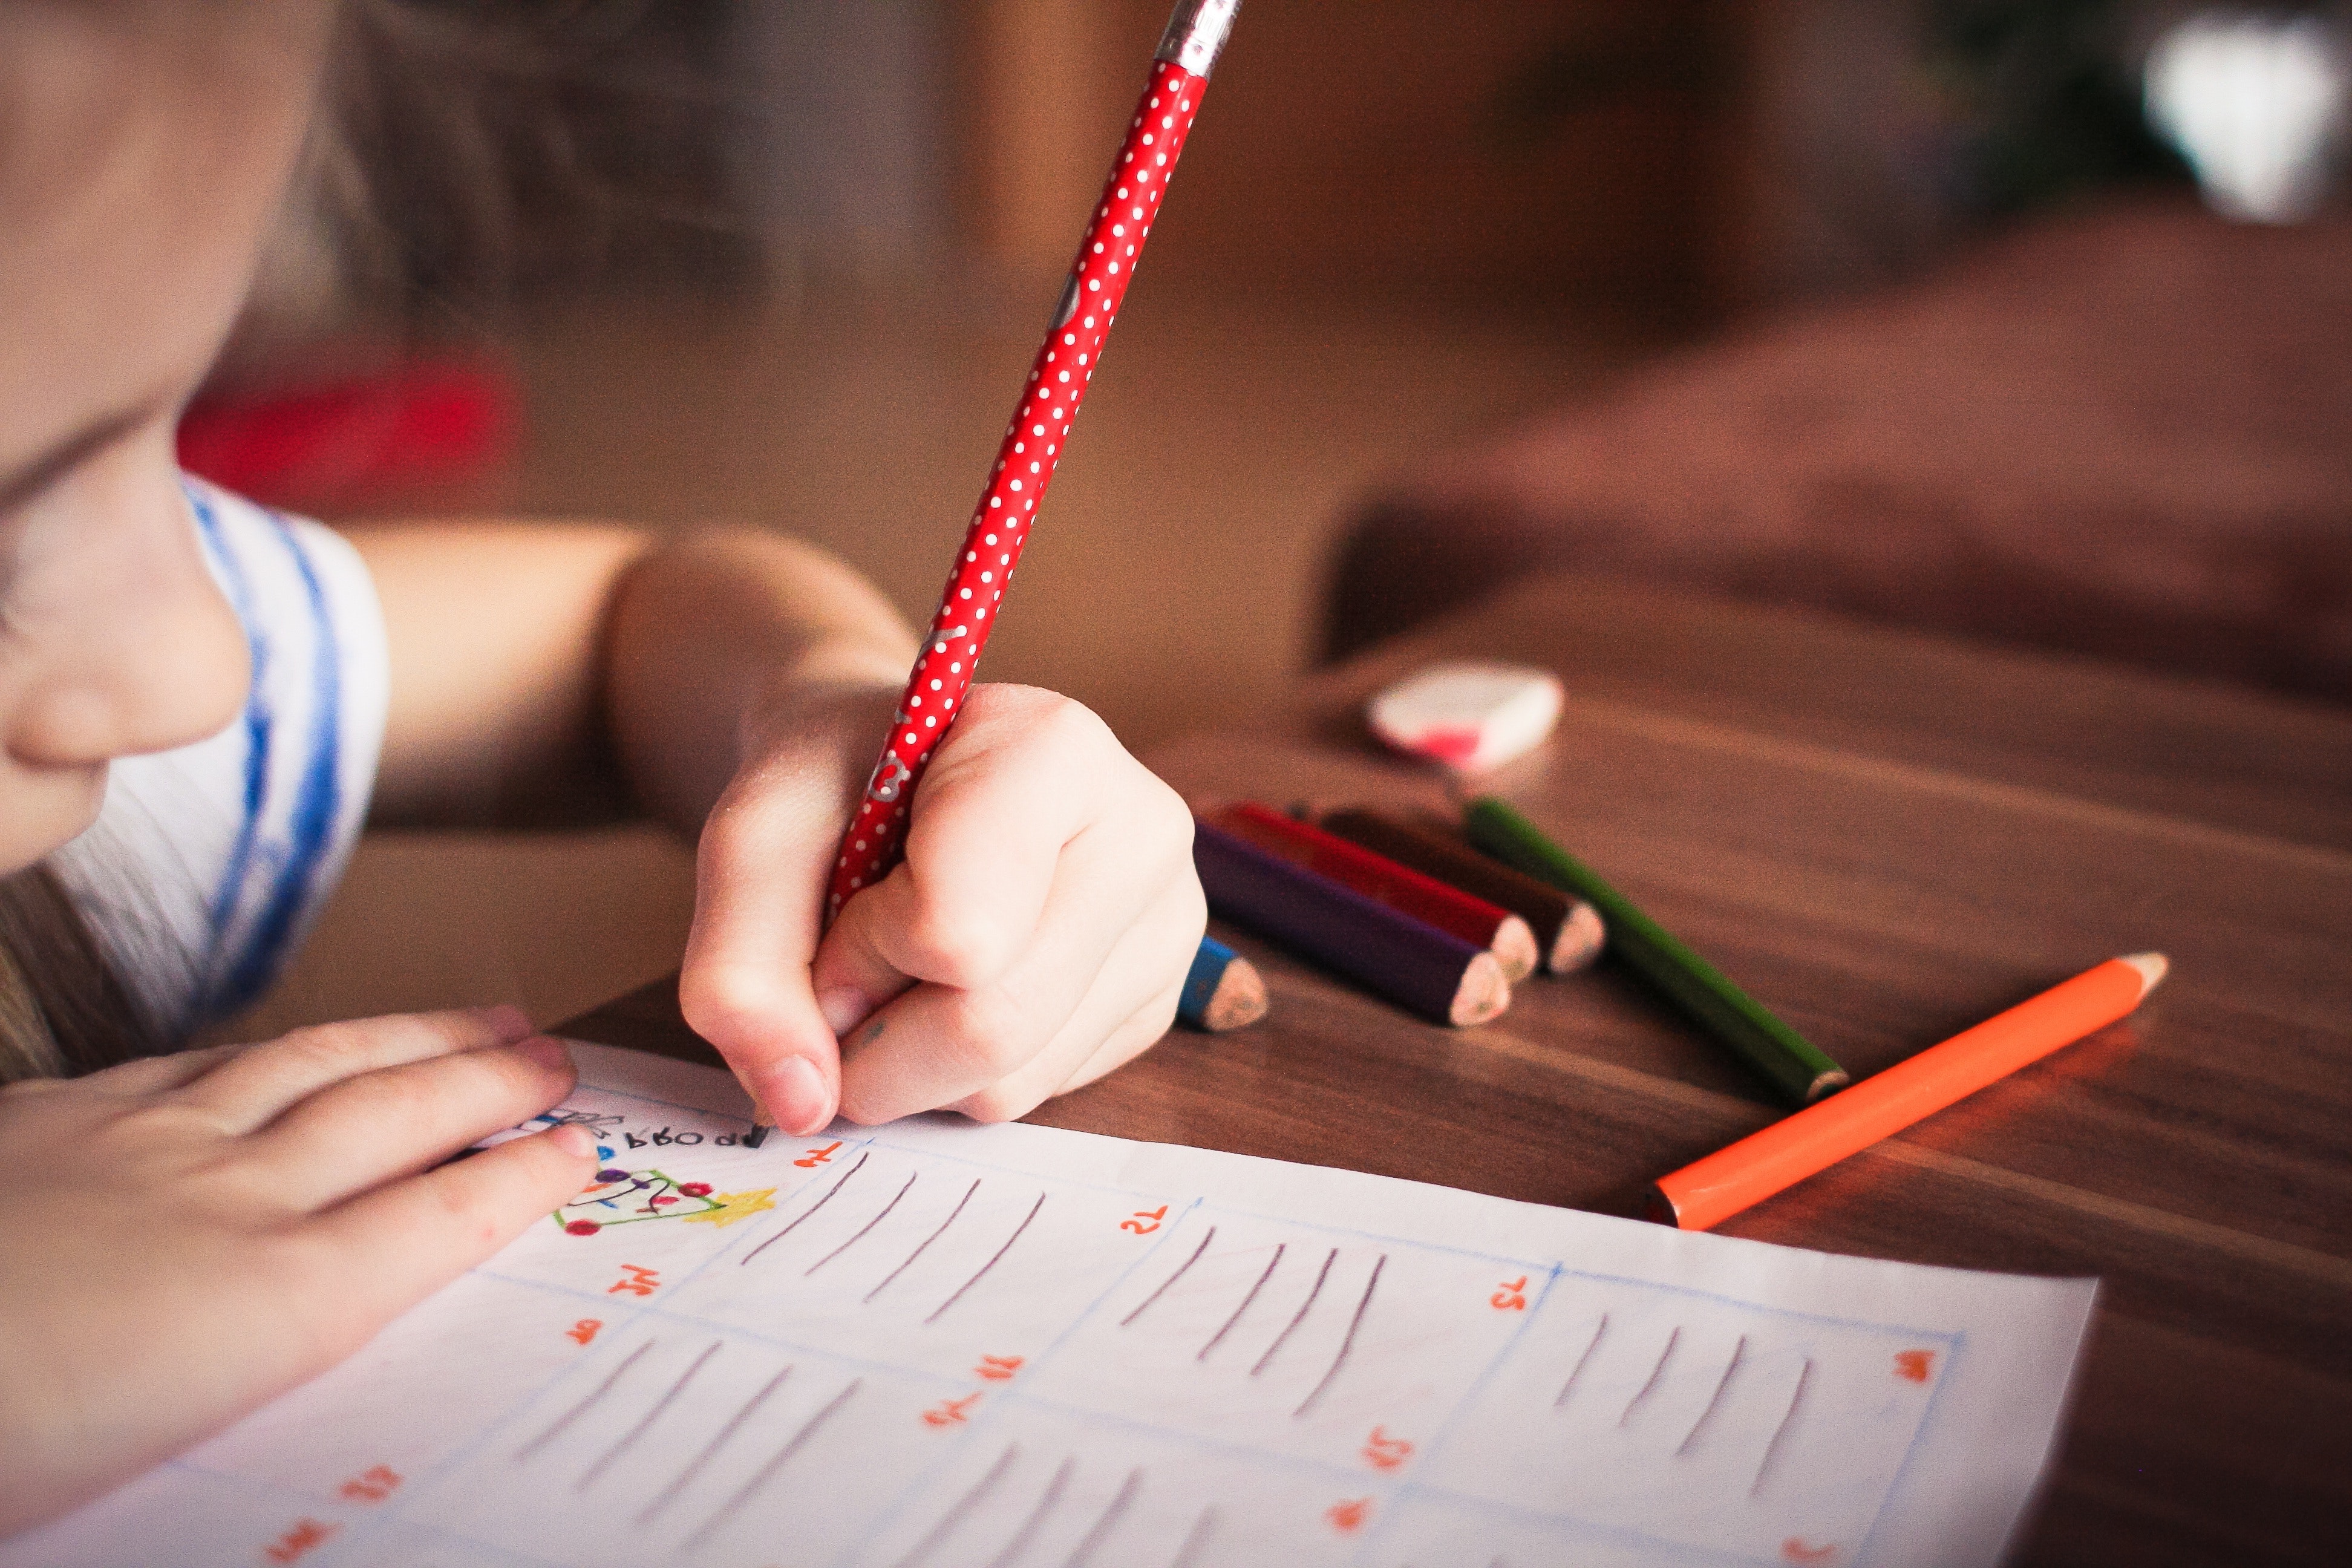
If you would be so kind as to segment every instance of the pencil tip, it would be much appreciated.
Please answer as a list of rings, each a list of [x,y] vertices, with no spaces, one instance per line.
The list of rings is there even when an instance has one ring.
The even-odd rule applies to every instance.
[[[761,1148],[773,1129],[767,1125],[755,1123],[741,1140],[742,1146],[754,1149]]]
[[[2142,977],[2141,995],[2144,999],[2168,974],[2169,967],[2168,959],[2161,952],[2151,952],[2122,956],[2121,961],[2137,970]]]

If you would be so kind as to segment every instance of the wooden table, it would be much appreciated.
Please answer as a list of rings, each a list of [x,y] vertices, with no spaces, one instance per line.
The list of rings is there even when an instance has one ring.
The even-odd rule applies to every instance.
[[[2102,1277],[2101,1302],[2056,1468],[2019,1553],[2029,1563],[2352,1563],[2352,713],[1645,590],[1546,578],[1318,679],[1265,729],[1181,741],[1148,760],[1193,798],[1443,805],[1442,781],[1368,748],[1354,715],[1367,691],[1433,656],[1502,658],[1558,669],[1572,692],[1558,737],[1490,782],[1860,1077],[2116,952],[2165,950],[2174,973],[2139,1014],[1726,1226],[1727,1232],[1807,1247],[1974,1268]],[[1053,1125],[1377,1172],[1539,1202],[1628,1214],[1643,1182],[1765,1122],[1773,1113],[1743,1071],[1617,972],[1526,983],[1502,1020],[1468,1032],[1426,1026],[1250,939],[1223,931],[1267,971],[1275,1010],[1255,1029],[1215,1038],[1177,1032],[1140,1061],[1031,1118]],[[572,1025],[585,1037],[692,1054],[669,990],[649,987]]]

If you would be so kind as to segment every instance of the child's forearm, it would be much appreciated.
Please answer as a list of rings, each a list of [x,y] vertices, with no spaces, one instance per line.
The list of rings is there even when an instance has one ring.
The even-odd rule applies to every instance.
[[[878,747],[916,647],[914,636],[873,586],[840,561],[813,547],[769,534],[740,531],[707,536],[651,551],[632,563],[616,588],[605,656],[606,707],[615,752],[638,802],[684,832],[694,832],[742,764],[771,750],[780,730],[838,736],[843,767],[861,773]]]
[[[358,529],[352,533],[378,584],[392,655],[392,703],[373,812],[376,821],[406,825],[534,825],[613,816],[633,804],[692,834],[743,758],[746,735],[765,726],[870,706],[875,744],[914,649],[913,637],[877,591],[835,558],[799,542],[747,529],[667,542],[637,530],[593,525],[478,523]]]

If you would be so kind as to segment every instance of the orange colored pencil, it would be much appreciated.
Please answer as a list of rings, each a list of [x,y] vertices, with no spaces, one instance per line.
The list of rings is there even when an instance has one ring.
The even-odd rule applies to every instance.
[[[2168,971],[2164,954],[2147,952],[2111,960],[1658,1181],[1650,1194],[1651,1217],[1686,1229],[1706,1229],[2131,1013]]]

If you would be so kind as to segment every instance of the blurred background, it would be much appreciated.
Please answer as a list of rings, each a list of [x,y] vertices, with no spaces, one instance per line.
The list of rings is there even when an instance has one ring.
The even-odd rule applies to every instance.
[[[985,673],[1080,697],[1139,752],[1186,729],[1248,722],[1303,671],[1535,570],[1560,566],[1639,576],[2339,703],[2352,697],[2352,225],[2340,187],[2352,62],[2342,7],[2012,0],[1247,0]],[[182,431],[189,468],[323,519],[485,515],[766,524],[824,542],[922,620],[1166,16],[1166,0],[359,0],[335,86],[336,114],[222,368]],[[674,968],[691,906],[690,852],[649,828],[537,835],[373,834],[297,971],[240,1033],[355,1013],[515,998],[547,1022]]]

